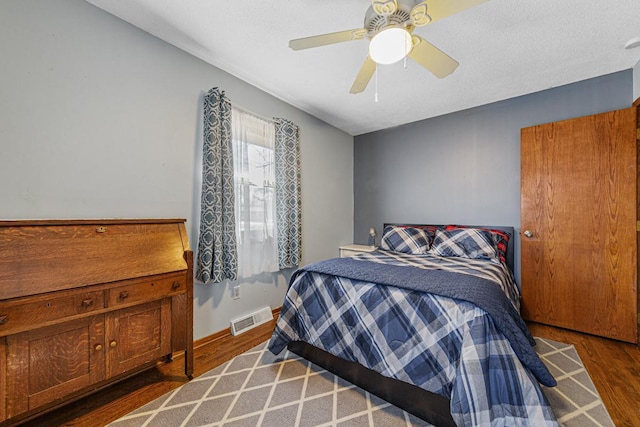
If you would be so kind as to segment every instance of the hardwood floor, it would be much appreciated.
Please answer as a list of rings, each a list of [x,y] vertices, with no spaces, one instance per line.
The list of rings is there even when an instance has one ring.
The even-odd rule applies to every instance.
[[[578,353],[593,381],[616,426],[640,426],[640,347],[630,344],[535,323],[528,323],[529,329],[534,336],[546,338],[574,345]]]
[[[612,417],[617,426],[640,426],[640,347],[598,337],[538,324],[530,323],[529,327],[533,335],[574,345]],[[97,427],[105,425],[188,381],[183,372],[182,359],[178,358],[171,363],[161,365],[95,394],[28,422],[28,426],[70,426]],[[195,352],[195,376],[200,375],[254,346],[270,338],[274,326],[272,322],[233,338],[226,333],[216,334],[208,339],[197,342]]]

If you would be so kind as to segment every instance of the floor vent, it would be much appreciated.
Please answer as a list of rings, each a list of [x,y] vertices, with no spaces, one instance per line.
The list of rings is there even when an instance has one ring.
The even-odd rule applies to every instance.
[[[273,319],[271,308],[267,306],[259,310],[244,317],[236,319],[231,321],[231,331],[234,336],[251,329],[257,326],[267,322]]]

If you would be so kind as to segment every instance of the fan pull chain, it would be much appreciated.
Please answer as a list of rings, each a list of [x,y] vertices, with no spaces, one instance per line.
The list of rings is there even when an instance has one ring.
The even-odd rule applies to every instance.
[[[374,99],[377,104],[378,100],[378,65],[376,62],[375,79],[375,94]]]

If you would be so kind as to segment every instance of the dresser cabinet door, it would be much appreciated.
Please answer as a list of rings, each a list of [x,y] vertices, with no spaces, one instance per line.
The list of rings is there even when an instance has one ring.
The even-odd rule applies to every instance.
[[[104,315],[97,315],[52,326],[7,336],[6,376],[7,398],[6,416],[11,417],[54,402],[105,378],[104,323]]]
[[[107,373],[109,378],[116,376],[125,372],[147,364],[171,353],[171,298],[163,299],[120,310],[107,314],[106,325],[107,363]]]

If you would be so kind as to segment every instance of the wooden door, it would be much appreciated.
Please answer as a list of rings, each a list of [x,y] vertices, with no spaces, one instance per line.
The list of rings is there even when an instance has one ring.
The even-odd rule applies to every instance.
[[[67,395],[87,387],[104,379],[105,369],[103,342],[104,336],[104,315],[98,315],[17,334],[6,337],[8,353],[7,358],[7,375],[6,379],[7,391],[7,417],[12,417],[56,401]]]
[[[120,310],[107,314],[106,326],[107,356],[107,373],[110,378],[156,361],[160,358],[171,354],[171,298],[164,299]]]
[[[521,200],[522,258],[521,262],[522,314],[525,319],[625,341],[637,343],[637,254],[636,231],[637,207],[637,177],[636,108],[632,108],[526,128],[521,130]]]

